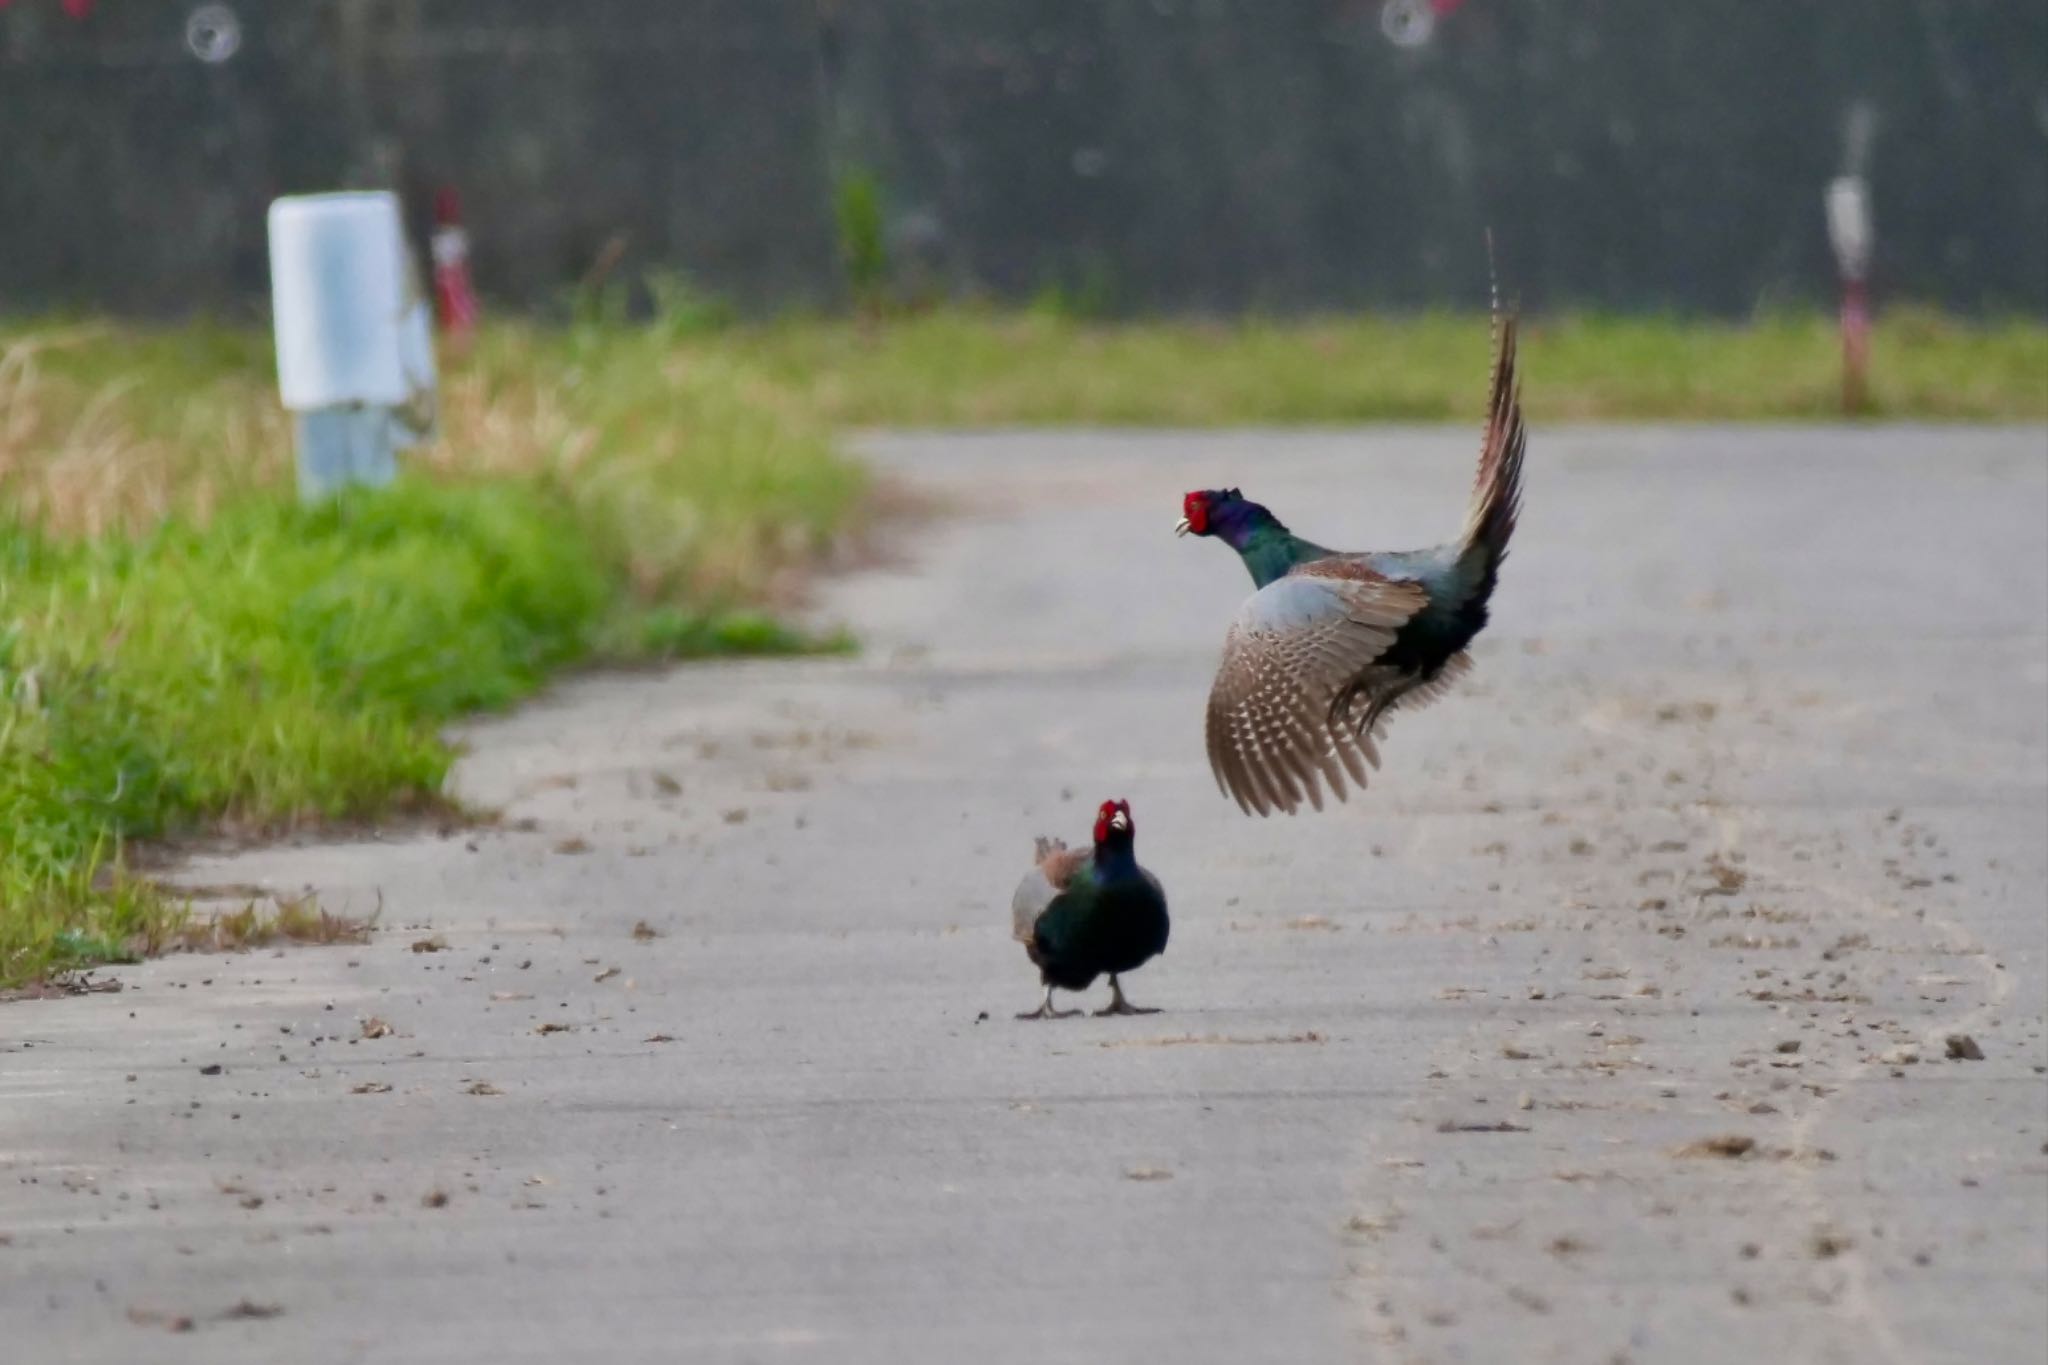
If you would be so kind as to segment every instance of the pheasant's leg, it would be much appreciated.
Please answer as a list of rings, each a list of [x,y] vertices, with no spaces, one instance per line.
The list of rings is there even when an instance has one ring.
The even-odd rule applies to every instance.
[[[1132,1006],[1123,995],[1117,976],[1111,973],[1112,1001],[1107,1007],[1095,1012],[1097,1016],[1150,1014],[1160,1012],[1157,1008]]]
[[[1059,1010],[1054,1007],[1052,1001],[1053,987],[1048,983],[1044,989],[1043,999],[1038,1009],[1029,1012],[1019,1013],[1016,1017],[1021,1020],[1069,1018],[1080,1010]]]

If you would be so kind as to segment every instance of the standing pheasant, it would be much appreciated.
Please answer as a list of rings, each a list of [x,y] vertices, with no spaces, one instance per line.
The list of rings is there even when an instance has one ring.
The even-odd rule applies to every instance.
[[[1375,740],[1383,716],[1395,708],[1414,709],[1440,696],[1471,664],[1464,649],[1488,620],[1488,604],[1517,519],[1525,438],[1516,373],[1516,320],[1510,315],[1499,327],[1489,412],[1468,519],[1459,539],[1422,551],[1349,553],[1333,551],[1295,536],[1268,510],[1232,489],[1189,492],[1175,533],[1217,536],[1236,550],[1256,585],[1229,628],[1206,714],[1207,751],[1218,785],[1248,813],[1294,812],[1304,801],[1321,810],[1319,779],[1342,801],[1346,774],[1360,789],[1379,760]]]
[[[1053,988],[1083,991],[1101,974],[1108,973],[1113,999],[1098,1015],[1154,1013],[1128,1004],[1117,979],[1165,950],[1169,933],[1167,903],[1160,881],[1137,863],[1134,847],[1135,831],[1127,801],[1105,801],[1099,809],[1093,830],[1094,850],[1070,850],[1058,839],[1038,838],[1035,863],[1013,896],[1013,933],[1039,968],[1045,992],[1039,1009],[1017,1016],[1026,1019],[1066,1017],[1079,1011],[1058,1011],[1052,1004]]]

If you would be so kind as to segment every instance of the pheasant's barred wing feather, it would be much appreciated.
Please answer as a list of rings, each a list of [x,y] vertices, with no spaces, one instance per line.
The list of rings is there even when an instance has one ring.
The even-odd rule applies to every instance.
[[[1369,730],[1357,723],[1354,696],[1369,706],[1375,693],[1374,666],[1400,629],[1427,601],[1417,583],[1387,579],[1357,561],[1332,560],[1311,564],[1255,593],[1241,608],[1228,633],[1222,662],[1209,698],[1206,729],[1210,764],[1223,790],[1248,812],[1294,811],[1304,800],[1320,810],[1323,783],[1341,800],[1346,795],[1345,776],[1361,788],[1378,758]]]

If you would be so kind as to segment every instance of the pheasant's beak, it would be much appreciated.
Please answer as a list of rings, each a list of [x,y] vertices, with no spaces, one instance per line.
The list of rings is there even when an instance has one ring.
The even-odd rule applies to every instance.
[[[1192,530],[1190,519],[1183,517],[1177,523],[1174,529],[1174,533],[1177,537],[1184,536]]]
[[[1130,828],[1130,821],[1129,816],[1120,810],[1111,816],[1109,823],[1111,829],[1119,832],[1126,831]]]

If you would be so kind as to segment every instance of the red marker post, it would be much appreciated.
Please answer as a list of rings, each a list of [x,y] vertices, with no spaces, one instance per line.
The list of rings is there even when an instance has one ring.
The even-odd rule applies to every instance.
[[[1843,358],[1842,402],[1845,413],[1864,412],[1868,403],[1868,359],[1871,322],[1867,278],[1874,240],[1866,186],[1860,175],[1843,175],[1829,184],[1825,200],[1829,234],[1838,265],[1841,290],[1840,326]]]
[[[456,351],[466,350],[478,321],[479,309],[471,279],[468,235],[462,225],[460,199],[454,189],[445,187],[436,192],[434,203],[435,224],[430,240],[437,320],[444,335]]]

